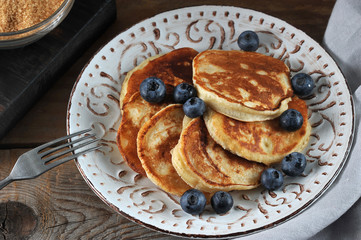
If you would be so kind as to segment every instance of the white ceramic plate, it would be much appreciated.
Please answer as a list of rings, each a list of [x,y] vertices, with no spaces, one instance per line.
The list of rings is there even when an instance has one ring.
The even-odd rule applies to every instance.
[[[67,128],[69,133],[91,127],[101,139],[102,149],[78,158],[77,165],[86,182],[103,201],[116,211],[136,222],[152,229],[180,236],[203,237],[227,237],[248,235],[282,223],[301,212],[318,198],[329,186],[341,170],[346,160],[352,140],[354,124],[354,113],[352,100],[346,81],[332,58],[313,40],[301,31],[278,19],[255,11],[233,7],[213,6],[200,6],[166,12],[141,22],[120,34],[103,47],[89,62],[80,75],[73,89],[68,108]],[[309,144],[304,152],[307,156],[308,164],[303,176],[294,178],[286,177],[283,189],[271,193],[260,187],[251,191],[233,191],[234,207],[228,214],[216,216],[208,205],[206,211],[199,216],[192,216],[182,211],[177,198],[164,192],[151,183],[147,178],[143,178],[133,172],[122,159],[115,142],[116,132],[121,119],[118,99],[122,83],[127,72],[150,56],[168,52],[176,48],[191,47],[199,51],[211,48],[222,49],[238,49],[237,38],[242,31],[250,29],[257,32],[260,38],[260,46],[258,51],[282,60],[290,67],[292,75],[299,71],[310,74],[316,82],[315,94],[307,100],[312,128],[312,133]]]

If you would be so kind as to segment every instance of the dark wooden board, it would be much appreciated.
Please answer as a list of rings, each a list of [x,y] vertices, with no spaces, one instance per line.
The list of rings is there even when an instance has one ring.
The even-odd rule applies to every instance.
[[[2,138],[5,134],[26,112],[34,103],[51,85],[55,81],[61,77],[64,72],[90,45],[116,18],[116,5],[115,0],[76,0],[70,13],[60,25],[40,40],[30,45],[21,48],[8,50],[0,50],[0,138]]]

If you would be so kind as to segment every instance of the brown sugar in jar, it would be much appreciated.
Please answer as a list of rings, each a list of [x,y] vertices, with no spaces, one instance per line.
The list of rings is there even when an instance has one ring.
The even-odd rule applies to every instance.
[[[32,26],[46,19],[54,13],[61,5],[64,0],[0,0],[0,33],[18,31]]]

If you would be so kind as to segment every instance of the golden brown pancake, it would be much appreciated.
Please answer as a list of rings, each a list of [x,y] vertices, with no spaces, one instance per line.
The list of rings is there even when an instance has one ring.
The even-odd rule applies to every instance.
[[[246,52],[234,50],[230,51],[218,50],[207,50],[199,54],[194,58],[193,65],[193,82],[198,92],[198,96],[204,100],[207,105],[216,111],[235,119],[248,122],[272,119],[280,115],[283,111],[287,109],[287,104],[293,94],[290,81],[290,74],[289,69],[282,61],[269,56],[254,52]]]
[[[172,162],[174,167],[185,182],[193,188],[206,192],[241,190],[256,188],[260,183],[260,177],[262,172],[266,166],[260,163],[252,162],[231,153],[225,150],[219,145],[213,141],[208,132],[202,118],[196,118],[185,122],[178,144],[172,151]]]
[[[270,164],[279,162],[288,154],[295,151],[301,151],[307,146],[311,130],[308,120],[308,110],[305,101],[294,96],[288,104],[288,107],[300,111],[304,120],[302,127],[298,130],[294,132],[290,132],[285,130],[280,127],[278,118],[272,120],[257,122],[244,122],[233,119],[210,109],[208,109],[204,117],[207,128],[213,139],[224,148],[244,158],[269,165]]]
[[[128,73],[123,83],[121,93],[120,99],[121,109],[123,104],[127,103],[132,95],[139,90],[140,85],[143,80],[149,77],[157,77],[161,79],[166,85],[167,90],[167,94],[172,94],[174,87],[183,82],[191,84],[192,82],[192,60],[198,53],[197,51],[191,48],[181,48],[172,51],[163,55],[159,55],[154,57],[149,58],[144,61],[138,66]]]
[[[159,103],[149,103],[141,97],[139,92],[135,92],[126,104],[123,105],[123,113],[121,123],[117,135],[117,139],[116,139],[119,150],[123,158],[127,163],[132,170],[145,176],[146,174],[138,157],[137,152],[136,138],[140,128],[146,122],[156,113],[169,104],[169,102]]]
[[[138,134],[137,143],[138,155],[148,178],[155,184],[165,191],[176,195],[180,196],[190,188],[177,173],[172,164],[171,156],[170,152],[178,142],[182,129],[182,123],[184,116],[183,110],[181,104],[173,104],[164,108],[153,116],[153,117],[142,126]]]
[[[155,76],[161,78],[166,85],[168,98],[173,90],[173,87],[183,82],[192,83],[192,60],[198,52],[191,48],[182,48],[170,52],[160,56],[155,56],[147,59],[127,74],[122,86],[120,100],[120,105],[122,113],[122,119],[118,130],[117,139],[118,147],[122,156],[131,168],[136,172],[146,176],[146,174],[137,155],[136,142],[137,133],[142,125],[152,116],[162,108],[171,103],[172,100],[167,98],[166,104],[159,104],[149,103],[142,99],[139,93],[139,87],[141,82],[148,77]]]

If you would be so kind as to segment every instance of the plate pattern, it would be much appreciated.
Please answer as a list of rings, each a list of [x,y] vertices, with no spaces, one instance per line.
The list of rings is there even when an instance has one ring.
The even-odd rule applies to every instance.
[[[301,31],[278,19],[256,11],[232,7],[218,6],[200,6],[166,12],[144,21],[121,33],[101,49],[89,62],[80,75],[73,89],[69,102],[67,124],[68,132],[74,132],[80,129],[91,127],[101,139],[100,143],[104,147],[93,153],[84,155],[77,160],[77,165],[84,178],[97,195],[114,210],[147,227],[176,235],[198,237],[220,237],[241,236],[260,231],[284,222],[302,211],[319,197],[328,188],[345,164],[352,140],[354,124],[354,113],[352,100],[346,81],[334,61],[318,44]],[[164,192],[155,186],[147,179],[133,172],[121,158],[115,142],[116,133],[121,117],[118,100],[122,82],[127,72],[149,57],[183,47],[192,47],[199,51],[210,49],[238,49],[237,40],[239,33],[249,29],[256,31],[260,39],[259,52],[282,60],[289,66],[292,75],[298,72],[309,73],[315,81],[316,87],[314,94],[305,99],[309,108],[309,120],[312,126],[312,132],[309,144],[304,152],[307,157],[308,165],[303,175],[295,178],[285,177],[285,182],[282,189],[274,192],[265,191],[262,187],[249,191],[233,191],[234,207],[228,214],[216,215],[208,205],[205,212],[198,217],[184,213],[180,207],[178,198]]]

